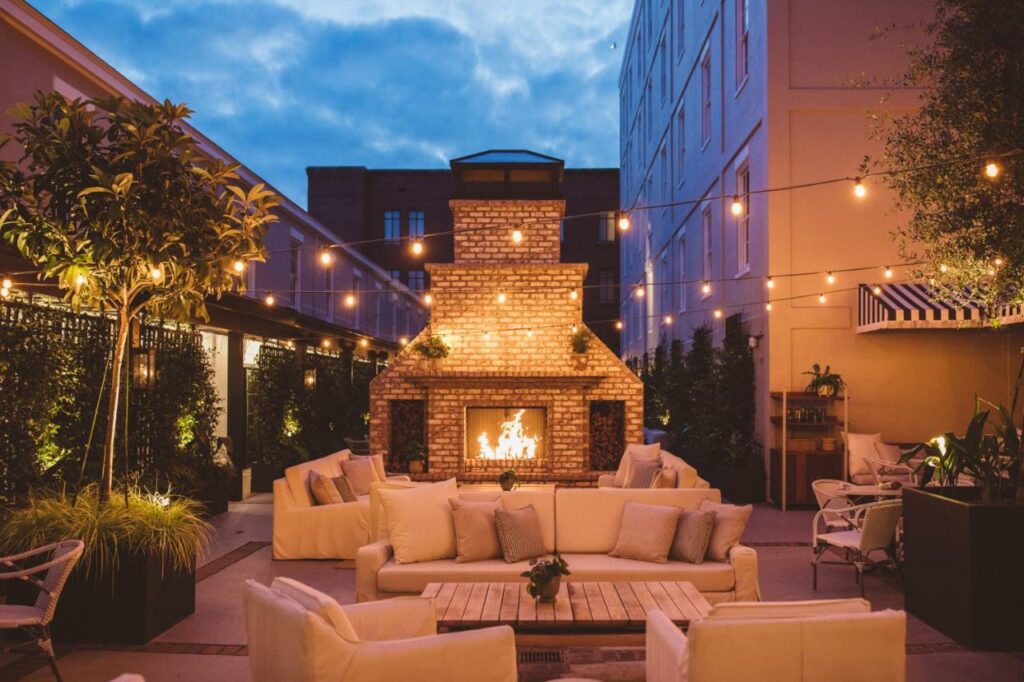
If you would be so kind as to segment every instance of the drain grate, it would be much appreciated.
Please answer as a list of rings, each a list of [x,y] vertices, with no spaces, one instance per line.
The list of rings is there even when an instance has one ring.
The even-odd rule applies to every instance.
[[[564,662],[564,651],[561,649],[551,649],[547,650],[524,650],[519,652],[519,663],[523,665],[540,664],[560,664]]]

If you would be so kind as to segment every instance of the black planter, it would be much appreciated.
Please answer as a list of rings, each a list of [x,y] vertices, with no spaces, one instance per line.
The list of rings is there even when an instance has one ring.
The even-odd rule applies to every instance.
[[[926,490],[908,488],[903,491],[906,610],[967,648],[985,650],[1024,650],[1024,627],[1020,618],[1024,611],[1024,506],[1011,503],[981,504],[979,488],[934,488]]]
[[[274,480],[283,477],[283,467],[261,463],[253,463],[251,468],[252,472],[251,477],[251,492],[255,493],[260,492],[272,492]]]
[[[746,461],[734,467],[721,464],[717,464],[712,468],[710,482],[712,486],[720,489],[723,498],[734,504],[748,504],[765,501],[765,475],[763,465],[758,461]]]
[[[98,579],[85,579],[79,569],[73,573],[61,594],[51,631],[55,639],[63,642],[92,643],[141,644],[149,641],[194,612],[195,608],[195,566],[187,571],[161,570],[160,561],[146,556],[121,557],[116,574]],[[9,598],[16,603],[33,603],[38,592],[30,586],[20,583],[13,589],[9,589]]]
[[[224,513],[228,510],[228,506],[230,491],[230,482],[227,476],[220,473],[215,473],[202,485],[195,498],[202,503],[207,517],[212,517]]]

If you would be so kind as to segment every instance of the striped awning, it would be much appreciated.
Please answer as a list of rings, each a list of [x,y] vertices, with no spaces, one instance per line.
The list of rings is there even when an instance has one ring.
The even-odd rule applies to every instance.
[[[977,305],[955,303],[943,300],[934,294],[930,285],[919,283],[896,283],[892,284],[860,284],[858,294],[858,333],[897,329],[947,329],[976,328],[985,324],[983,310]],[[1018,305],[1005,307],[1000,311],[999,320],[1002,325],[1024,322],[1024,308]]]

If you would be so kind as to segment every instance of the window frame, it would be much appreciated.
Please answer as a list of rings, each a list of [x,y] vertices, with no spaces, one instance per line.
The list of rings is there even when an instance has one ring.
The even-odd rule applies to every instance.
[[[598,302],[602,304],[611,304],[616,302],[616,278],[614,270],[605,269],[598,271]]]
[[[678,174],[678,178],[675,184],[676,188],[681,188],[685,182],[685,152],[686,154],[685,125],[686,119],[684,106],[681,103],[674,117],[676,133],[675,147],[676,159],[673,170]]]
[[[706,148],[711,141],[712,133],[712,86],[711,53],[708,45],[702,52],[700,63],[701,110],[701,129],[702,149]]]
[[[409,238],[422,238],[425,234],[425,210],[407,210],[407,218],[408,226],[407,230]],[[418,218],[415,224],[417,225],[417,230],[414,230],[414,215]]]
[[[616,211],[606,211],[599,217],[598,230],[598,244],[610,244],[615,242],[617,237],[616,220]]]
[[[385,210],[383,218],[384,220],[384,238],[387,243],[396,243],[400,241],[402,236],[401,223],[401,216],[402,212],[399,210]],[[389,229],[392,224],[391,216],[394,216],[393,227],[394,225],[394,233],[392,234]]]
[[[748,159],[744,159],[738,166],[735,174],[736,194],[743,206],[743,213],[736,218],[737,262],[737,277],[746,274],[751,270],[750,247],[750,172]]]
[[[678,264],[676,278],[677,300],[676,304],[678,313],[685,313],[687,309],[687,267],[686,263],[687,251],[687,240],[684,227],[681,234],[676,241],[676,246],[677,260]]]
[[[738,92],[743,88],[749,77],[749,37],[750,9],[749,0],[735,0],[736,12],[735,46],[736,68],[736,91]]]
[[[702,280],[709,283],[713,278],[713,215],[711,203],[707,203],[702,207],[701,214],[702,246]],[[706,299],[711,296],[711,292],[705,293],[701,290],[702,300]]]
[[[303,234],[297,230],[291,229],[289,235],[289,295],[292,306],[297,310],[301,310],[302,269],[302,259],[305,239]]]

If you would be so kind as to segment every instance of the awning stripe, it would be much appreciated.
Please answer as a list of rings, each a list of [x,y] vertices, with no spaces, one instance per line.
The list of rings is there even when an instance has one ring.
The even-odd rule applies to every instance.
[[[959,305],[938,296],[928,284],[915,282],[909,283],[864,284],[859,285],[858,333],[883,329],[929,329],[957,328],[966,326],[977,327],[983,323],[983,310],[976,304]],[[999,316],[1001,323],[1008,324],[1024,322],[1024,306],[1020,305],[1002,306]],[[873,293],[877,286],[879,294]]]

